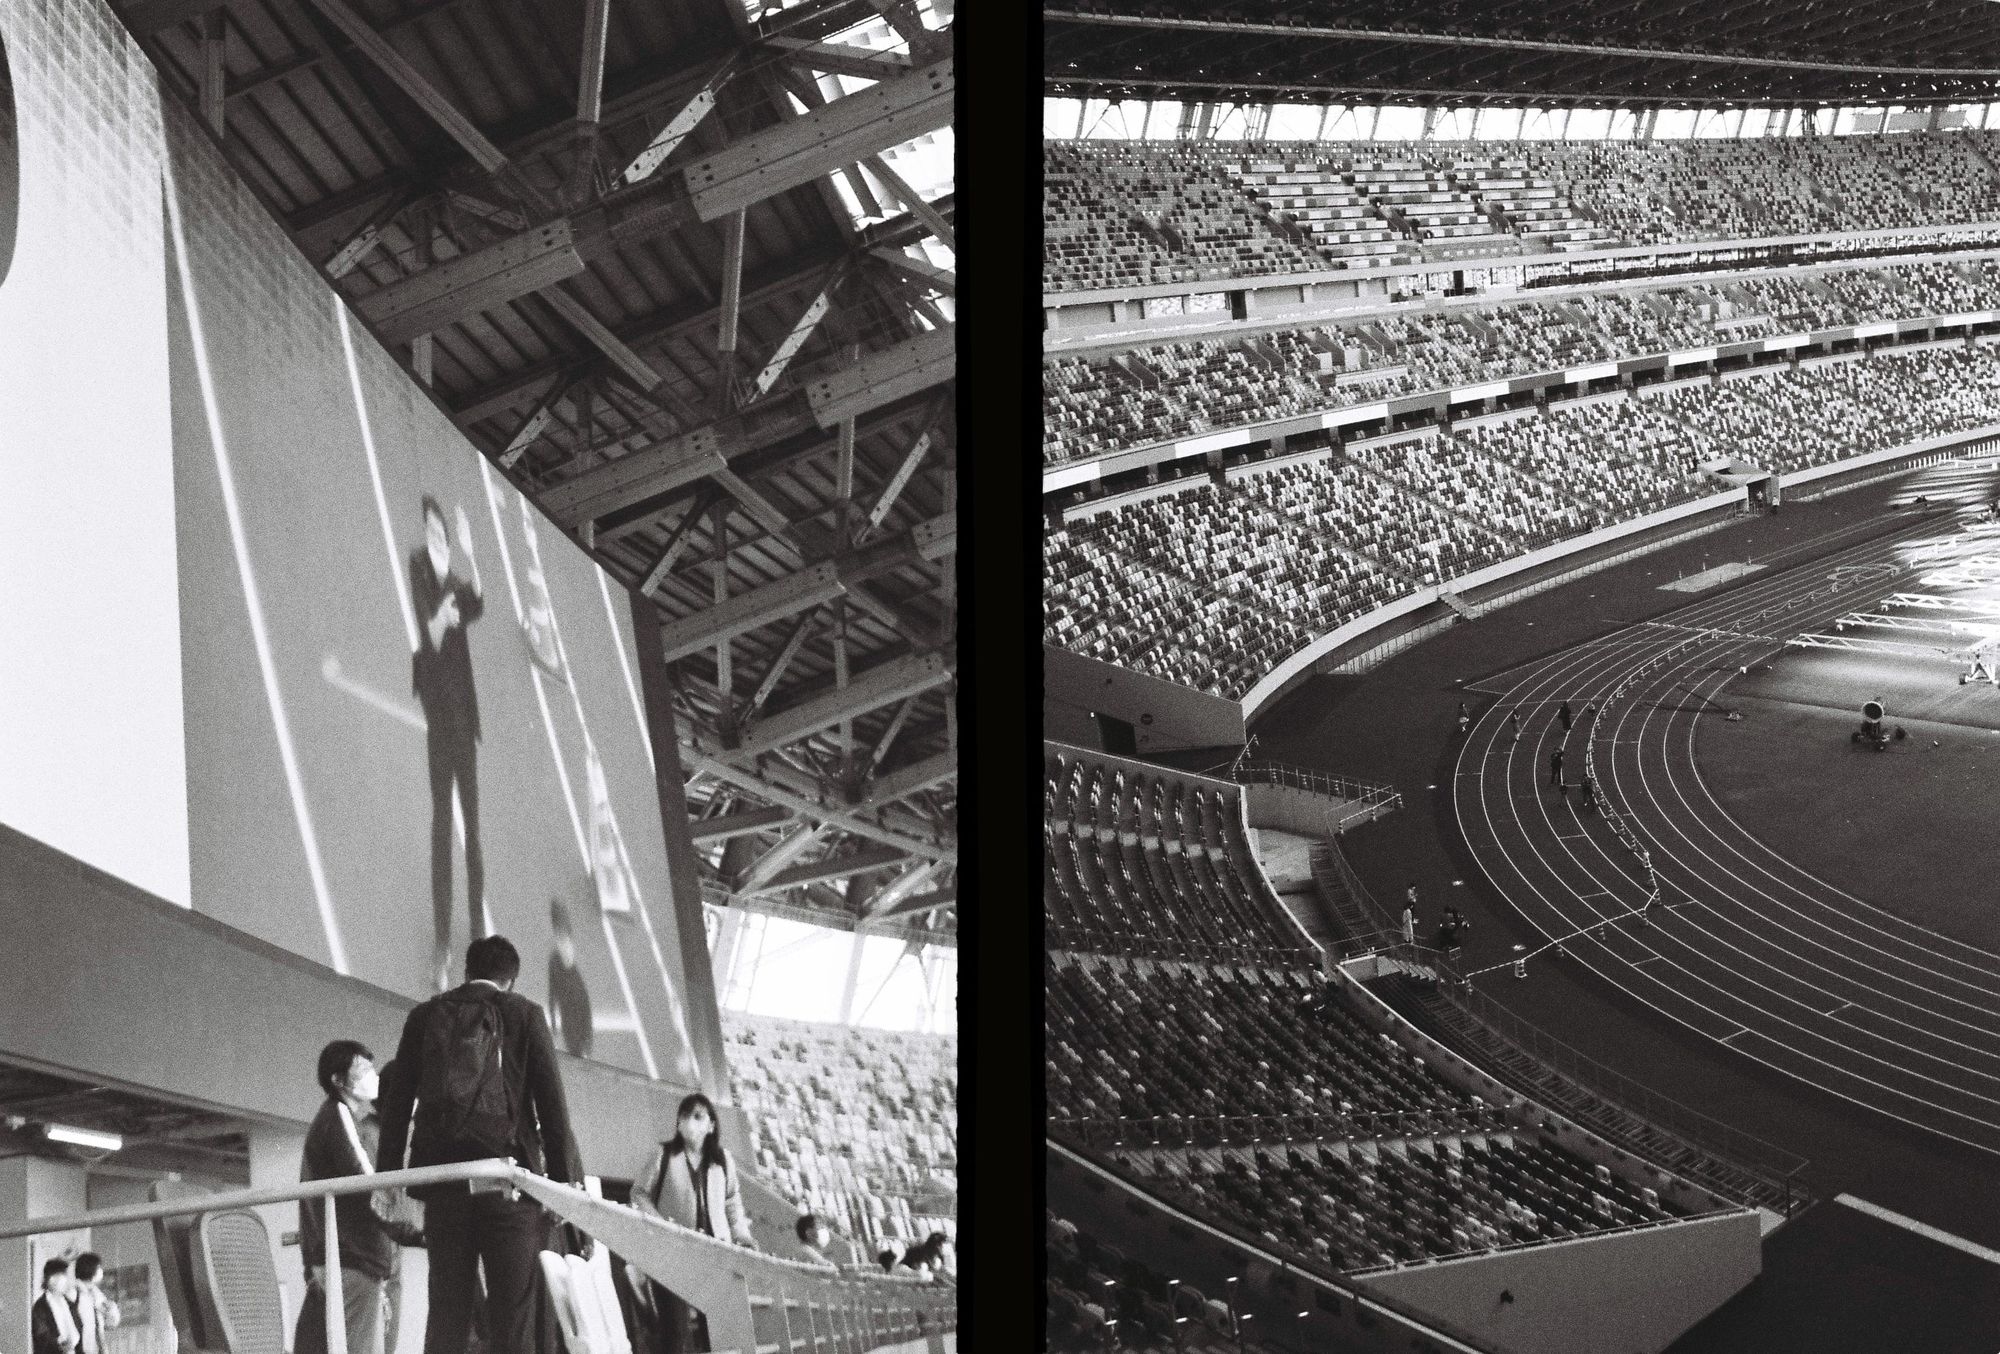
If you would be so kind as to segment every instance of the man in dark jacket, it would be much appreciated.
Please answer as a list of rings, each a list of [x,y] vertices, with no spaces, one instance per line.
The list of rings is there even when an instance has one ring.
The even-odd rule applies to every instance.
[[[377,1128],[374,1105],[379,1083],[370,1050],[354,1040],[336,1040],[325,1046],[318,1058],[317,1079],[326,1097],[307,1134],[301,1164],[301,1182],[348,1177],[371,1172]],[[363,1193],[338,1196],[334,1201],[339,1242],[343,1301],[349,1354],[384,1354],[390,1285],[400,1266],[399,1244],[420,1239],[412,1234],[399,1235],[379,1214],[373,1196]],[[323,1297],[325,1292],[323,1199],[300,1200],[300,1243],[311,1292],[298,1317],[294,1354],[322,1354],[325,1348]]]
[[[43,1290],[31,1306],[31,1341],[33,1354],[75,1354],[79,1343],[79,1334],[70,1300],[71,1280],[68,1261],[61,1258],[51,1258],[43,1265]]]
[[[405,1022],[390,1080],[382,1088],[379,1170],[505,1157],[557,1181],[576,1182],[582,1176],[547,1019],[539,1005],[511,990],[522,965],[516,948],[502,936],[476,939],[466,952],[467,983],[417,1006]],[[457,1183],[422,1189],[429,1260],[429,1309],[424,1354],[463,1354],[478,1290],[478,1269],[484,1267],[488,1348],[495,1354],[534,1354],[538,1254],[548,1241],[549,1221],[538,1204],[505,1191],[473,1191]]]
[[[443,509],[429,494],[422,498],[426,545],[410,554],[409,581],[418,634],[412,661],[412,685],[425,713],[431,801],[431,875],[435,938],[433,963],[436,991],[449,986],[452,801],[455,788],[463,820],[470,934],[474,939],[483,934],[483,871],[477,781],[477,747],[482,732],[466,627],[483,615],[483,596],[466,513],[461,506],[457,513],[458,538],[472,576],[467,581],[451,571],[451,545]]]

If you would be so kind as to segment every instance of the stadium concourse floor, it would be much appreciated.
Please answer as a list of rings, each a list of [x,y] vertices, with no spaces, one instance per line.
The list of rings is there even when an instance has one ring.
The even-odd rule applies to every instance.
[[[1810,1160],[1802,1180],[1819,1202],[1768,1239],[1763,1277],[1675,1344],[1674,1351],[2000,1350],[2000,1157],[1913,1128],[1782,1075],[1667,1020],[1571,962],[1547,955],[1518,980],[1503,970],[1474,980],[1481,991],[1590,1057],[1732,1127]],[[1696,752],[1705,780],[1730,813],[1785,857],[1867,899],[1972,944],[2000,949],[2000,716],[2000,690],[1957,686],[1956,668],[1941,659],[1920,671],[1848,653],[1793,651],[1728,687],[1721,701],[1744,711],[1742,723],[1702,719]],[[1452,798],[1460,701],[1476,716],[1492,698],[1465,690],[1485,677],[1687,604],[1692,596],[1661,585],[1732,560],[1765,564],[1744,583],[1801,567],[1913,520],[1890,506],[1894,480],[1730,525],[1466,621],[1359,676],[1313,676],[1255,722],[1261,756],[1391,784],[1404,793],[1404,809],[1347,833],[1342,846],[1365,883],[1389,907],[1414,883],[1424,932],[1448,903],[1472,920],[1462,959],[1466,970],[1503,962],[1517,941],[1532,948],[1544,938],[1491,889],[1460,838]],[[1911,736],[1878,756],[1847,741],[1861,698],[1882,695]],[[1971,1243],[1973,1254],[1834,1200],[1853,1197]],[[1696,597],[1726,596],[1730,582]]]

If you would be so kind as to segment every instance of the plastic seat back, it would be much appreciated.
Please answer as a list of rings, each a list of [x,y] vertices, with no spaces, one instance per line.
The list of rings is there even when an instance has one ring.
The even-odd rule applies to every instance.
[[[191,1256],[197,1305],[222,1354],[286,1354],[286,1334],[280,1288],[268,1232],[261,1217],[247,1208],[196,1215],[191,1232]]]

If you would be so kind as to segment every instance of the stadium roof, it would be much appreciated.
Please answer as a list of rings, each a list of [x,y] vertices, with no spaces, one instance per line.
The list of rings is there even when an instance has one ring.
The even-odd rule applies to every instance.
[[[821,908],[838,920],[952,928],[956,849],[954,279],[950,109],[953,85],[949,0],[647,0],[113,0],[128,27],[294,240],[495,462],[608,569],[655,601],[684,731],[697,840],[729,898]]]
[[[1264,102],[1349,102],[1478,105],[1541,104],[1638,107],[1708,107],[1982,103],[2000,99],[2000,6],[1983,0],[1507,0],[1496,3],[1328,3],[1324,0],[1239,0],[1217,7],[1196,0],[1044,0],[1044,93],[1052,96]]]

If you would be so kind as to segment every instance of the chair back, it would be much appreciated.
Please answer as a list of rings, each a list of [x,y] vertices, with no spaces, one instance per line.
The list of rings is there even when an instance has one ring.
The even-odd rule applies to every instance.
[[[168,1309],[184,1354],[220,1354],[223,1346],[205,1322],[196,1295],[195,1271],[192,1259],[193,1216],[185,1215],[155,1219],[152,1224],[163,1289]],[[149,1191],[151,1202],[167,1202],[184,1196],[186,1192],[159,1181]]]
[[[216,1347],[223,1354],[286,1354],[286,1335],[280,1287],[267,1229],[261,1217],[246,1208],[197,1215],[193,1221],[191,1253],[196,1281],[196,1297],[213,1332],[219,1337]]]

